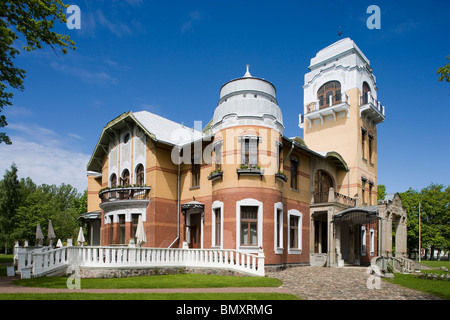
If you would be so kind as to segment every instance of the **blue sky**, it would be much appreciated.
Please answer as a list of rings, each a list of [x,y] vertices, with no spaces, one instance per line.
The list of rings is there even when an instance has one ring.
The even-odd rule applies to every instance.
[[[49,48],[19,55],[16,64],[27,71],[23,92],[15,92],[12,106],[4,109],[9,124],[5,129],[14,142],[12,146],[0,145],[0,175],[15,161],[19,170],[19,177],[30,177],[37,183],[59,184],[63,182],[72,184],[81,192],[87,187],[86,165],[105,124],[124,112],[147,110],[188,126],[194,126],[194,121],[209,122],[219,97],[219,89],[226,81],[243,76],[248,63],[252,75],[270,80],[277,87],[277,98],[283,113],[286,136],[304,136],[298,125],[298,114],[302,113],[304,76],[311,59],[318,51],[339,39],[338,30],[342,29],[342,37],[351,37],[370,60],[378,85],[378,98],[386,108],[386,121],[378,126],[378,183],[387,185],[387,192],[403,192],[409,188],[420,189],[433,182],[448,185],[450,181],[449,158],[450,84],[437,81],[436,70],[446,63],[446,56],[450,55],[450,2],[445,0],[415,1],[356,1],[350,0],[280,1],[147,1],[143,0],[109,1],[67,0],[68,4],[78,5],[81,10],[81,30],[68,29],[66,25],[56,26],[58,32],[69,34],[76,43],[77,50],[58,56]],[[368,29],[365,22],[371,15],[365,12],[372,3],[381,8],[381,29]]]

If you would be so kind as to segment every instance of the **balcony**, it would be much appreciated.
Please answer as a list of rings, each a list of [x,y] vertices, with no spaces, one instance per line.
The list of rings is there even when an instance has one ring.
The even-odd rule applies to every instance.
[[[341,94],[337,95],[332,95],[328,96],[328,101],[325,101],[321,107],[319,101],[311,102],[306,105],[306,113],[302,116],[300,114],[299,122],[299,126],[303,129],[304,122],[308,122],[310,127],[312,126],[312,122],[316,119],[320,119],[322,125],[323,125],[325,117],[330,115],[333,116],[333,120],[336,121],[337,113],[344,111],[348,118],[349,114],[349,109],[348,96],[345,94]]]
[[[336,193],[332,187],[328,192],[313,192],[312,194],[311,203],[314,204],[321,204],[336,203],[349,207],[354,207],[356,204],[356,199],[346,196],[337,192]]]
[[[374,125],[381,123],[385,120],[385,107],[381,105],[380,101],[374,99],[370,92],[365,92],[360,98],[360,105],[359,109],[360,113],[360,117],[364,119],[365,121]]]
[[[149,202],[149,195],[151,188],[150,186],[116,186],[118,187],[106,188],[99,191],[99,196],[101,200],[100,207],[103,209],[108,206],[116,204],[120,204],[133,203],[133,202],[138,203],[142,202],[147,203]]]

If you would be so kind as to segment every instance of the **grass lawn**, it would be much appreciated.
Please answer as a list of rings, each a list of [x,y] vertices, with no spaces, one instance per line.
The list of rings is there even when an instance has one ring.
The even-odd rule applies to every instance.
[[[416,275],[405,274],[395,273],[395,279],[383,279],[386,281],[406,287],[418,290],[424,292],[432,294],[444,299],[450,300],[450,281],[440,280],[432,280],[420,278]]]
[[[0,300],[298,300],[298,297],[290,294],[264,293],[134,293],[114,294],[74,293],[41,294],[29,294],[16,293],[12,294],[0,294]]]
[[[444,266],[449,269],[450,269],[450,261],[439,261],[431,260],[433,261],[427,260],[423,261],[423,259],[420,263],[427,266],[435,268],[439,268],[443,266]]]
[[[266,277],[239,277],[195,274],[178,274],[176,275],[169,275],[149,276],[122,278],[94,279],[80,279],[81,289],[98,289],[153,288],[211,288],[234,287],[278,287],[283,283],[278,279]],[[21,279],[14,282],[16,284],[31,287],[62,288],[67,288],[67,277],[40,277],[42,278]]]

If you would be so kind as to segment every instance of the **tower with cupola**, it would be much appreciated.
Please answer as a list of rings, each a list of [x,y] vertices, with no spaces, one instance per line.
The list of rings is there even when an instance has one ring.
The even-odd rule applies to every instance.
[[[385,109],[378,100],[378,92],[376,78],[372,71],[369,60],[350,38],[344,38],[319,51],[310,63],[309,72],[305,75],[304,92],[304,110],[300,117],[300,126],[304,131],[304,139],[307,147],[319,153],[337,152],[341,155],[347,164],[349,170],[337,177],[333,184],[335,191],[353,198],[358,195],[359,205],[375,205],[377,198],[377,126],[385,120]]]

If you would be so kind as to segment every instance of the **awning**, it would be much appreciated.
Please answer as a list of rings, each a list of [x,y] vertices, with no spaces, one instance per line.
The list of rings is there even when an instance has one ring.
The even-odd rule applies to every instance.
[[[194,201],[189,202],[181,205],[181,210],[184,211],[190,210],[193,209],[203,210],[204,208],[204,204],[194,200]]]
[[[93,220],[100,219],[101,217],[101,210],[96,210],[98,211],[94,211],[86,213],[80,215],[77,219]]]
[[[378,218],[378,205],[372,205],[374,206],[357,207],[351,208],[344,210],[337,214],[333,216],[333,221],[338,223],[340,222],[347,221],[351,224],[367,224],[377,220]]]

